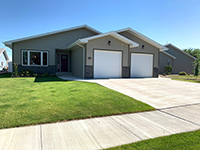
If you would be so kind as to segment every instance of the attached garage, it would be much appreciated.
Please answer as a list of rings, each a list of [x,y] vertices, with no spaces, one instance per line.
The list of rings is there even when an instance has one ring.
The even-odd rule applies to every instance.
[[[147,54],[135,53],[131,53],[131,77],[152,77],[153,75],[153,54]]]
[[[120,51],[114,51],[98,50],[94,50],[94,78],[121,78],[122,74],[122,52]]]

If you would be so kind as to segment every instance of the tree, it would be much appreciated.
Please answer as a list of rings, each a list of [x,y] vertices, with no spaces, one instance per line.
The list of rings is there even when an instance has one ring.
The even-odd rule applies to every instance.
[[[187,49],[183,49],[183,51],[195,57],[195,58],[199,58],[200,56],[200,49],[189,48]]]
[[[195,60],[193,64],[194,64],[194,76],[196,76],[196,80],[199,74],[200,64],[200,58],[196,60]]]

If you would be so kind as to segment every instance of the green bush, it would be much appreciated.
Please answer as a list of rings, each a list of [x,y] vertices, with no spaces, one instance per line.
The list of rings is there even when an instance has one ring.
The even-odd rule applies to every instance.
[[[164,68],[164,73],[168,74],[166,75],[172,74],[173,69],[171,65],[166,65]]]
[[[186,75],[188,74],[184,71],[182,71],[178,73],[180,74],[178,75]]]
[[[33,70],[28,69],[27,71],[28,71],[29,76],[33,77],[34,75],[34,74]]]
[[[190,76],[190,73],[186,74],[189,76]]]
[[[16,76],[18,76],[19,75],[18,70],[18,64],[14,63],[13,75]]]
[[[166,76],[165,72],[164,74],[163,72],[163,76]]]

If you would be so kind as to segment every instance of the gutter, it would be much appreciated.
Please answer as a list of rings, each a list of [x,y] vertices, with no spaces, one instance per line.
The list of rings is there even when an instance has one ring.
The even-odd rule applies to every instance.
[[[83,78],[85,78],[85,47],[84,46],[79,44],[79,40],[76,44],[79,46],[83,49]]]

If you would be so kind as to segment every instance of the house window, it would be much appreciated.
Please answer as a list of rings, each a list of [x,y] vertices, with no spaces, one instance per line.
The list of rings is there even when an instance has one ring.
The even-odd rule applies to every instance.
[[[30,65],[41,65],[41,52],[30,52]]]
[[[36,66],[47,66],[48,64],[48,52],[44,51],[39,51],[27,50],[23,50],[22,53],[22,63],[23,65]]]
[[[23,51],[23,65],[28,65],[28,51]]]

